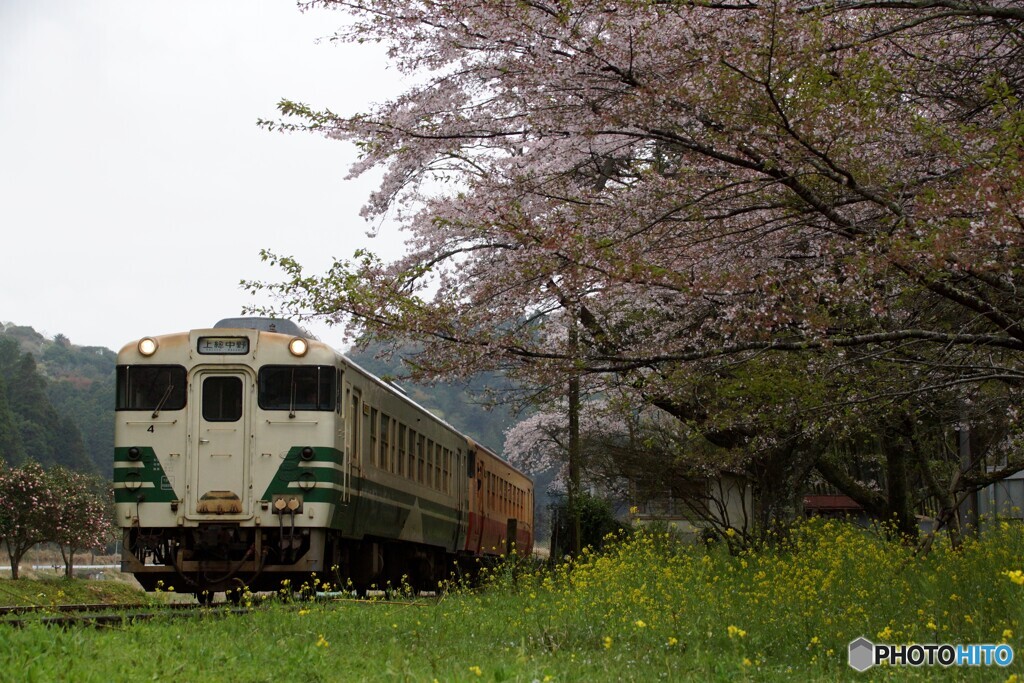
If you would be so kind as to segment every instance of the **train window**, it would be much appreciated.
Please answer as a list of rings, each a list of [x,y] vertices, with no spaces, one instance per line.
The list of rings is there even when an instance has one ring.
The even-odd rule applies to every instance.
[[[443,455],[441,445],[437,444],[434,450],[434,473],[433,471],[434,479],[434,487],[438,489],[443,489],[441,474],[442,470],[442,461]]]
[[[415,431],[409,428],[408,461],[407,475],[409,479],[415,481],[417,477],[416,448],[417,446],[417,435]]]
[[[382,463],[382,458],[378,446],[378,431],[377,410],[371,406],[369,420],[370,450],[371,460],[375,466],[381,467]]]
[[[361,398],[359,392],[353,391],[351,398],[352,411],[349,418],[351,426],[351,447],[352,457],[359,463],[362,459],[362,453],[361,412],[360,408],[361,404]]]
[[[433,476],[434,454],[434,442],[429,439],[426,442],[426,466],[424,483],[429,486],[434,487],[435,485],[435,481]]]
[[[446,448],[443,449],[442,470],[442,490],[446,493],[450,493],[451,489],[450,481],[451,463],[452,454],[450,450]]]
[[[381,413],[380,418],[381,465],[381,468],[389,471],[393,471],[390,442],[390,419],[388,415]]]
[[[204,379],[202,387],[202,411],[203,419],[210,422],[233,422],[238,420],[242,417],[243,394],[243,382],[239,377],[221,376],[215,376]]]
[[[169,365],[123,365],[116,368],[116,410],[122,410],[171,411],[184,409],[186,403],[186,370],[183,366]]]
[[[344,374],[342,370],[339,367],[336,372],[336,394],[335,399],[336,411],[338,415],[342,415],[343,411],[342,391]]]
[[[406,435],[407,429],[405,425],[400,423],[398,427],[398,450],[397,473],[400,475],[404,475],[405,469],[406,447],[407,449]]]
[[[263,366],[259,372],[259,391],[258,400],[260,408],[267,410],[303,410],[334,411],[337,391],[335,384],[337,377],[336,369],[330,366]]]
[[[418,464],[416,481],[420,483],[425,483],[424,467],[425,465],[425,452],[424,454],[425,438],[423,435],[418,435],[416,443],[417,462]]]

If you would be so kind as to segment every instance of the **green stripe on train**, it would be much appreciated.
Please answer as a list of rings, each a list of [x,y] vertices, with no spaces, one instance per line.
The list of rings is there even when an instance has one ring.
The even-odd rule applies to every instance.
[[[305,500],[312,502],[333,503],[339,494],[336,490],[324,487],[317,488],[312,485],[322,483],[331,483],[341,485],[343,481],[343,473],[331,465],[341,465],[343,458],[342,452],[332,447],[312,447],[313,453],[312,458],[306,460],[302,458],[303,446],[293,446],[288,452],[263,495],[262,500],[271,500],[274,495],[291,494],[302,494]]]
[[[313,447],[313,456],[307,460],[301,457],[303,446],[295,446],[289,450],[262,498],[269,501],[276,495],[300,495],[305,502],[335,504],[334,513],[329,526],[357,537],[366,535],[392,537],[400,530],[415,535],[419,541],[431,544],[448,546],[453,543],[459,527],[459,513],[455,508],[421,498],[411,491],[385,485],[377,481],[355,477],[349,481],[351,498],[347,504],[342,502],[342,491],[325,484],[344,485],[344,472],[332,466],[344,462],[341,450],[329,447]]]
[[[138,446],[138,458],[133,458],[128,454],[132,447],[114,447],[114,471],[113,475],[115,503],[158,502],[171,502],[180,498],[175,491],[152,447]],[[138,500],[141,495],[144,501]]]

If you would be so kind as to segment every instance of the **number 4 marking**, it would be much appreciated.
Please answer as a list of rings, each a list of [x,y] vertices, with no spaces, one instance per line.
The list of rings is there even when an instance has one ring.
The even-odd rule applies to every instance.
[[[154,433],[155,433],[155,425],[150,425],[148,429],[147,428],[147,432]]]

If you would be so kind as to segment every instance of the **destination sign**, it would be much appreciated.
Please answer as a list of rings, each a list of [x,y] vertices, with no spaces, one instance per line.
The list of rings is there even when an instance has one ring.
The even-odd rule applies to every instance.
[[[246,337],[200,337],[198,341],[198,353],[206,355],[242,355],[249,353],[249,339]]]

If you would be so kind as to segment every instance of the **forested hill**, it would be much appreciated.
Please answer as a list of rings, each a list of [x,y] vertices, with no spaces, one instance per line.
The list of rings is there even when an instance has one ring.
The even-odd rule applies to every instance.
[[[8,323],[0,323],[0,461],[13,464],[30,458],[45,466],[60,464],[73,469],[110,476],[112,471],[114,384],[116,353],[107,348],[75,346],[63,334],[49,340],[32,328]]]
[[[382,360],[375,357],[382,351],[380,346],[371,345],[364,350],[351,350],[344,354],[364,369],[379,377],[397,380],[399,386],[415,401],[449,423],[464,434],[501,455],[504,442],[504,433],[517,419],[510,407],[502,404],[489,409],[485,404],[485,394],[489,391],[502,391],[509,388],[508,381],[493,373],[485,373],[473,378],[471,382],[456,384],[440,382],[429,386],[414,384],[400,379],[408,372],[397,355],[392,360]]]

